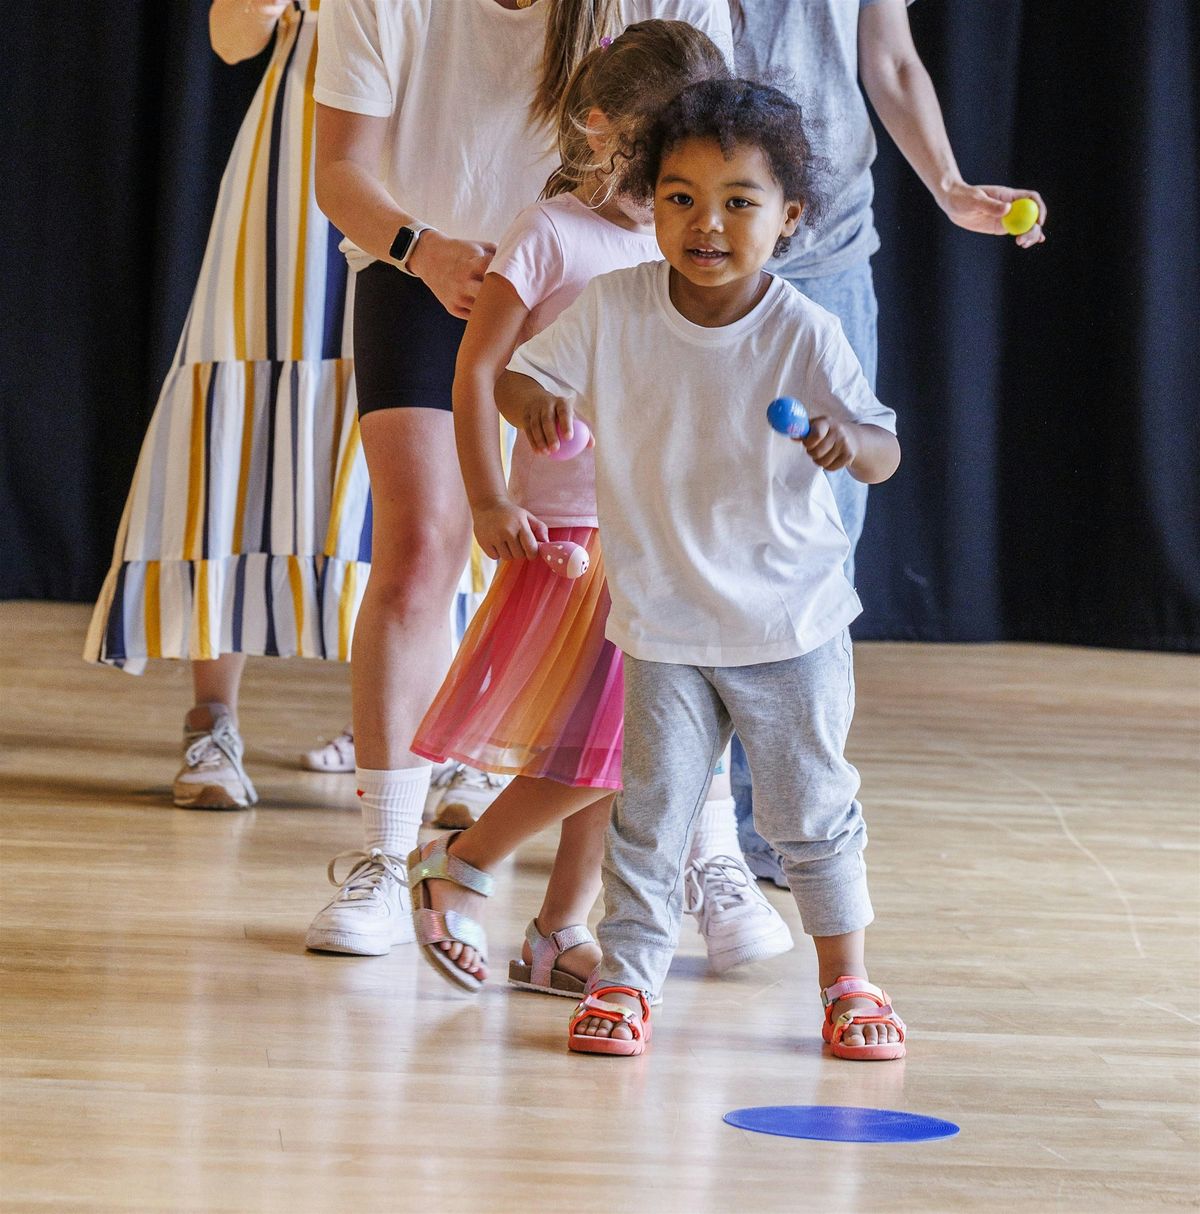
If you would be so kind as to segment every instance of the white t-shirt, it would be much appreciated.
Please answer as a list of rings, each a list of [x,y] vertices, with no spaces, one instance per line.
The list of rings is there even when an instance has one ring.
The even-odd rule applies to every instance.
[[[509,365],[558,395],[576,398],[577,413],[595,428],[598,511],[612,602],[606,635],[622,650],[638,659],[705,666],[736,666],[783,660],[812,651],[857,617],[862,607],[841,570],[849,548],[828,481],[802,447],[769,428],[765,408],[777,396],[795,396],[815,415],[826,415],[895,429],[895,414],[875,398],[836,318],[780,279],[773,279],[763,299],[745,318],[722,328],[702,328],[681,317],[669,299],[669,265],[658,261],[596,278],[553,324],[517,350]]]
[[[530,124],[529,105],[541,69],[547,5],[543,0],[524,9],[506,9],[494,0],[324,0],[319,19],[320,50],[313,93],[316,101],[329,107],[390,120],[378,176],[398,205],[410,215],[454,238],[496,242],[520,209],[534,201],[557,163],[551,134]],[[685,20],[708,34],[732,63],[732,38],[727,0],[622,0],[622,14],[627,23],[656,18]],[[343,246],[354,269],[369,264],[372,259],[347,241]]]
[[[599,275],[662,257],[653,231],[644,234],[624,229],[598,215],[572,194],[565,193],[522,210],[501,241],[488,271],[506,278],[531,313],[521,335],[523,341],[541,331],[578,297],[588,282]],[[514,500],[551,527],[596,527],[595,475],[593,451],[587,448],[573,459],[560,461],[535,454],[524,435],[518,435],[514,444],[509,487]]]

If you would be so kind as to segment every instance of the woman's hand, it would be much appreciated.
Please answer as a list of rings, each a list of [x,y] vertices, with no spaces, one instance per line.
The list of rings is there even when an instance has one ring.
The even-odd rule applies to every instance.
[[[499,498],[481,503],[473,508],[474,535],[484,553],[493,559],[507,559],[514,560],[535,558],[538,554],[538,543],[548,541],[548,529],[542,521],[507,498]]]
[[[212,0],[209,17],[210,42],[216,54],[226,63],[234,64],[253,57],[263,50],[269,41],[279,18],[290,5],[289,0]]]
[[[1038,220],[1030,230],[1015,238],[1019,247],[1028,248],[1044,241],[1045,235],[1042,229],[1047,214],[1045,205],[1038,192],[995,185],[973,186],[960,182],[949,187],[938,199],[940,205],[952,222],[970,231],[994,235],[1008,235],[1001,221],[1013,201],[1019,198],[1030,198],[1038,206]]]
[[[419,234],[416,246],[408,260],[408,268],[425,283],[450,314],[463,319],[469,317],[495,250],[494,244],[452,239],[433,229],[427,229]]]

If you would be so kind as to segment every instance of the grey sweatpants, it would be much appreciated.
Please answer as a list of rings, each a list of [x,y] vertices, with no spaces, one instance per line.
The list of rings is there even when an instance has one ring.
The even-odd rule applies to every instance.
[[[598,984],[628,986],[655,994],[660,991],[677,942],[682,906],[682,880],[694,821],[704,802],[709,777],[735,728],[743,743],[753,777],[755,826],[780,854],[806,933],[818,936],[838,935],[864,928],[873,918],[862,855],[867,835],[857,795],[860,777],[842,753],[855,705],[850,635],[845,631],[812,652],[790,660],[739,667],[698,667],[625,658],[624,792],[618,796],[606,840],[604,870],[605,915],[597,931],[603,954]]]

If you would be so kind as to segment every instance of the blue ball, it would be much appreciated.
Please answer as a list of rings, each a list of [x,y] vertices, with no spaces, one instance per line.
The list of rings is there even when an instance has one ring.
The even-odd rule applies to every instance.
[[[809,419],[804,406],[793,397],[781,397],[771,402],[767,409],[767,419],[773,429],[790,438],[797,439],[806,437],[809,432]]]

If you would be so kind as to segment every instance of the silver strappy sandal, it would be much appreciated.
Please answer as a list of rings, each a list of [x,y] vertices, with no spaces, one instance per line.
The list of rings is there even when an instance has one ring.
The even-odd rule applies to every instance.
[[[475,919],[452,909],[442,911],[433,908],[428,888],[421,888],[427,880],[445,880],[489,898],[495,888],[492,876],[455,857],[446,850],[460,832],[454,832],[415,849],[409,855],[407,865],[415,937],[423,955],[445,979],[472,993],[478,993],[484,985],[483,981],[460,967],[439,945],[444,942],[456,942],[477,951],[481,962],[486,965],[487,944],[484,929]]]
[[[571,925],[545,935],[538,930],[535,918],[526,928],[525,938],[530,947],[532,962],[527,964],[519,960],[510,961],[508,983],[517,988],[552,995],[581,999],[586,989],[586,981],[558,968],[556,963],[563,953],[582,944],[596,942],[586,924]]]

